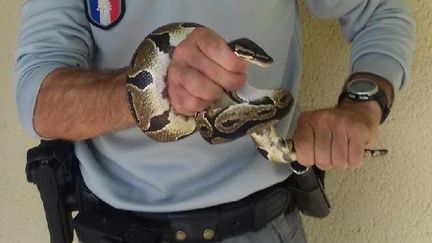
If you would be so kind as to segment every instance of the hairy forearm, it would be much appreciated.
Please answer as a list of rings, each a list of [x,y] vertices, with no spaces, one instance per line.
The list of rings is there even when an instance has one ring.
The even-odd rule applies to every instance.
[[[126,74],[126,70],[121,70],[114,72],[106,72],[80,69],[78,68],[61,68],[53,71],[46,77],[40,89],[36,103],[33,120],[33,124],[36,132],[41,136],[47,138],[51,138],[73,140],[81,140],[98,136],[107,133],[130,127],[134,125],[134,121],[129,111],[124,85]]]

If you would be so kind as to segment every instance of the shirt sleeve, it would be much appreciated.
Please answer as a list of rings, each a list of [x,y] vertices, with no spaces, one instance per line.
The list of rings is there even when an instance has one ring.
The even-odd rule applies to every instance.
[[[306,0],[308,6],[311,12],[316,16],[323,19],[339,19],[340,24],[344,38],[352,44],[350,68],[350,73],[361,72],[370,72],[385,78],[391,82],[395,91],[399,91],[407,81],[410,64],[412,57],[415,27],[414,22],[404,0]]]
[[[15,92],[17,108],[20,121],[25,130],[33,136],[39,138],[33,127],[33,114],[39,89],[44,79],[50,72],[59,67],[74,66],[86,68],[89,64],[89,60],[93,57],[94,47],[94,42],[90,30],[89,23],[86,18],[84,5],[83,1],[71,0],[58,1],[50,0],[28,0],[23,6],[21,10],[21,23],[15,57]]]

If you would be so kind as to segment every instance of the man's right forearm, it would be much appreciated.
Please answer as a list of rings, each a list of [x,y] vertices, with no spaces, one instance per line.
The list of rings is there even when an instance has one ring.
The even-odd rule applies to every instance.
[[[126,71],[124,69],[114,72],[106,72],[73,68],[59,68],[50,73],[45,79],[40,89],[37,99],[34,113],[33,122],[34,129],[41,137],[72,140],[83,140],[130,127],[135,124],[128,107],[125,88]]]

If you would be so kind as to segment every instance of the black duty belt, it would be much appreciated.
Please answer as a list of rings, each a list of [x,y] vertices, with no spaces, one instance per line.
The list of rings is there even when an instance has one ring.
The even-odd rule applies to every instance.
[[[268,223],[283,213],[288,214],[294,210],[293,200],[286,187],[285,181],[255,193],[239,201],[197,210],[169,213],[145,213],[121,210],[113,208],[103,202],[86,188],[81,188],[81,209],[79,213],[74,219],[74,225],[79,239],[85,243],[103,242],[122,243],[137,243],[142,242],[149,243],[166,241],[173,242],[206,242],[222,240],[226,238],[261,229]]]

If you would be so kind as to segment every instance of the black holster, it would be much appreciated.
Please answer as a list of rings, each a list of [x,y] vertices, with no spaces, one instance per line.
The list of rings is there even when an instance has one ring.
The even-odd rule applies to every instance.
[[[28,150],[27,155],[26,173],[28,182],[34,183],[38,188],[43,204],[50,236],[50,243],[71,243],[73,240],[73,232],[75,228],[79,239],[85,242],[123,243],[134,243],[139,242],[158,243],[160,242],[157,235],[141,227],[135,226],[133,220],[112,214],[106,215],[93,210],[93,208],[99,207],[100,200],[93,199],[91,194],[84,190],[81,184],[83,180],[80,178],[79,163],[74,154],[74,147],[72,142],[56,140],[48,141],[43,140],[40,145]],[[75,218],[71,218],[74,211],[80,211]]]
[[[72,212],[78,210],[78,205],[75,187],[75,180],[73,174],[76,167],[77,169],[78,164],[74,156],[73,145],[71,142],[61,141],[42,141],[40,145],[27,151],[27,163],[25,168],[28,182],[35,183],[40,193],[44,208],[50,236],[51,243],[70,243],[73,239]]]
[[[297,207],[303,214],[310,216],[319,218],[323,218],[329,215],[331,206],[327,196],[325,192],[324,187],[325,172],[319,169],[315,166],[309,167],[305,167],[301,165],[297,162],[292,162],[291,166],[293,170],[293,174],[288,178],[288,183],[287,183],[289,191],[291,192]]]

